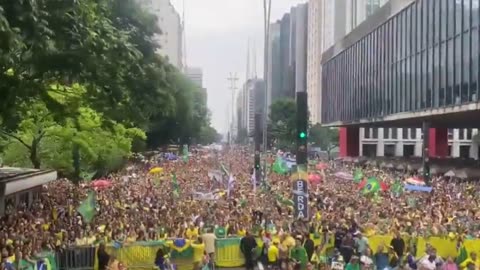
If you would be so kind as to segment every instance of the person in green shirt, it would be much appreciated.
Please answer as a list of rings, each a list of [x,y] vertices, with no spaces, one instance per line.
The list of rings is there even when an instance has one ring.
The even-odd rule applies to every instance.
[[[356,256],[352,256],[349,263],[346,265],[345,270],[360,270],[359,258]]]
[[[295,264],[295,268],[293,269],[305,270],[307,266],[308,261],[308,257],[306,249],[302,246],[301,237],[300,235],[299,237],[297,237],[295,246],[291,249],[290,254],[290,258]]]

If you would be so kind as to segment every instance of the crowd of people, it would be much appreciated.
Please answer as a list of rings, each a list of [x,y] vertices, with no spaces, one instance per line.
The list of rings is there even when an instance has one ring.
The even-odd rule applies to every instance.
[[[185,238],[202,247],[202,252],[194,255],[195,269],[212,266],[214,259],[215,228],[225,228],[224,237],[242,237],[241,249],[245,256],[247,268],[252,270],[258,260],[270,268],[316,269],[320,267],[343,268],[351,270],[366,269],[404,268],[433,270],[441,267],[446,270],[465,269],[480,269],[480,261],[473,252],[457,266],[451,258],[436,258],[435,248],[428,248],[424,258],[415,258],[414,247],[403,241],[402,236],[446,236],[459,239],[480,238],[480,183],[471,181],[460,181],[439,176],[432,179],[433,192],[404,192],[400,194],[384,191],[374,198],[361,194],[355,181],[334,177],[337,171],[352,173],[359,168],[354,164],[329,160],[328,167],[321,171],[322,181],[309,187],[309,210],[310,218],[308,222],[295,220],[293,206],[278,198],[291,198],[291,182],[288,176],[271,172],[266,177],[268,185],[252,180],[251,172],[253,156],[246,148],[234,148],[228,150],[216,151],[199,149],[186,160],[169,160],[157,157],[146,161],[129,164],[123,171],[109,175],[110,186],[96,190],[96,214],[92,222],[87,222],[76,210],[92,188],[86,183],[76,185],[65,179],[55,181],[44,187],[44,193],[30,205],[22,205],[9,209],[0,222],[0,246],[2,253],[2,266],[19,264],[20,259],[28,260],[42,250],[59,250],[73,246],[84,246],[115,242],[130,243],[171,238]],[[361,169],[365,175],[379,178],[388,185],[396,179],[406,179],[412,172],[388,171],[365,165]],[[333,237],[335,249],[327,257],[322,252],[322,245],[314,245],[310,237],[311,233],[324,237],[323,245],[329,237]],[[368,238],[376,234],[391,234],[396,236],[392,241],[372,251],[368,244]],[[105,253],[99,269],[121,269],[125,267],[113,258],[113,267]],[[211,172],[224,167],[225,182],[211,176]],[[165,265],[164,254],[159,251],[155,264],[162,270]],[[152,167],[162,167],[162,173],[149,173]],[[215,197],[199,198],[193,195],[213,193]],[[172,185],[172,175],[175,175],[176,184]],[[259,236],[263,245],[254,240]]]

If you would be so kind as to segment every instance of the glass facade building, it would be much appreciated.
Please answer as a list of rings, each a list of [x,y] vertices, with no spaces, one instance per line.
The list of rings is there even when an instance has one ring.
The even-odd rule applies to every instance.
[[[478,81],[480,77],[479,63],[480,57],[479,51],[480,17],[479,0],[417,0],[389,19],[365,36],[323,64],[322,77],[322,119],[325,124],[340,121],[347,123],[365,119],[378,118],[404,112],[413,112],[477,102],[480,92]]]

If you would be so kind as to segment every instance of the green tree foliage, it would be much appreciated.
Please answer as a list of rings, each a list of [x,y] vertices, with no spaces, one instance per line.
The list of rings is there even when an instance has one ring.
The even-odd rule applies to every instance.
[[[213,127],[209,126],[203,126],[201,129],[199,134],[197,143],[204,145],[208,145],[213,143],[218,142],[221,140],[221,136]]]
[[[162,30],[156,28],[156,18],[140,7],[135,0],[78,0],[0,0],[0,151],[4,164],[40,168],[54,168],[68,175],[79,174],[79,170],[90,174],[95,171],[104,172],[118,168],[132,151],[132,144],[141,146],[148,133],[148,146],[153,147],[174,141],[211,140],[213,132],[210,127],[209,115],[204,94],[162,57],[156,53],[158,48],[152,38]]]
[[[280,148],[291,148],[295,144],[296,138],[296,104],[294,99],[280,99],[271,104],[270,109],[270,117],[269,132],[275,142],[275,145]]]
[[[324,151],[330,156],[331,151],[339,145],[339,131],[335,128],[323,127],[319,124],[316,124],[310,128],[309,133],[309,142],[315,146],[319,147]]]

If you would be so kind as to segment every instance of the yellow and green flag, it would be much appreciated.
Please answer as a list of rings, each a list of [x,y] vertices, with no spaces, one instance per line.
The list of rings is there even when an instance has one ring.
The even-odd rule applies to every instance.
[[[96,213],[96,196],[94,191],[90,191],[92,192],[89,192],[88,196],[80,205],[77,209],[77,212],[80,213],[83,218],[85,222],[90,223],[93,219]]]

